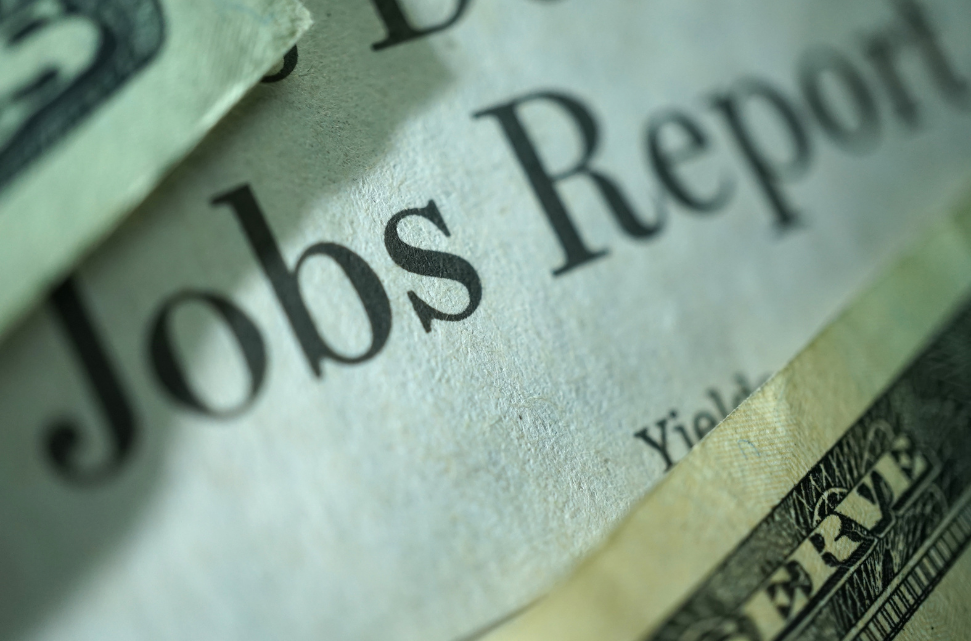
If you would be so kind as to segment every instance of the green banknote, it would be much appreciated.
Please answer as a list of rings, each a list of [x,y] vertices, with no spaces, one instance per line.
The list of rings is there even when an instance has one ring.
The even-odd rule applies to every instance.
[[[33,301],[37,299],[127,212],[139,203],[163,176],[276,61],[281,59],[309,24],[309,16],[298,0],[246,0],[230,2],[203,0],[0,0],[0,263],[0,333]]]

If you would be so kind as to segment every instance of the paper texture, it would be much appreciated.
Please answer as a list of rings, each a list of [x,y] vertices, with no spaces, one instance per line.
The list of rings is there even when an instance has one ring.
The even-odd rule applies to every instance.
[[[0,5],[0,324],[2,333],[70,269],[91,246],[107,234],[203,136],[232,105],[291,47],[309,23],[309,16],[297,0],[248,0],[228,2],[211,0],[4,0]]]
[[[736,0],[718,3],[473,1],[447,30],[374,49],[404,28],[380,12],[388,2],[308,2],[314,20],[285,79],[257,85],[153,195],[0,347],[0,565],[13,590],[0,600],[7,628],[37,639],[461,639],[534,601],[563,579],[724,414],[793,356],[943,210],[971,171],[971,124],[962,80],[971,74],[971,4],[939,0],[911,4]],[[459,3],[403,3],[415,25],[445,24]]]
[[[568,582],[520,618],[488,637],[489,641],[533,639],[887,639],[960,638],[969,623],[967,546],[971,539],[971,441],[968,436],[968,382],[971,371],[971,239],[967,223],[971,210],[966,203],[960,214],[939,228],[829,327],[789,365],[744,403],[636,508],[603,549],[587,561]]]

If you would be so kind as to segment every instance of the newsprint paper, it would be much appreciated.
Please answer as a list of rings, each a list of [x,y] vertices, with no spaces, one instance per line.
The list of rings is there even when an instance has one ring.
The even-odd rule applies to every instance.
[[[0,635],[49,640],[157,639],[458,641],[544,596],[602,541],[637,502],[772,373],[777,372],[929,225],[942,218],[971,171],[971,4],[965,0],[559,0],[311,0],[312,27],[103,245],[75,268],[0,346]],[[209,0],[232,17],[253,15],[236,1]],[[681,559],[669,544],[655,552]]]
[[[971,628],[971,460],[971,205],[941,227],[824,331],[806,350],[744,403],[706,439],[639,505],[606,545],[563,586],[522,617],[489,637],[487,641],[636,641],[758,641],[828,639],[964,639]]]

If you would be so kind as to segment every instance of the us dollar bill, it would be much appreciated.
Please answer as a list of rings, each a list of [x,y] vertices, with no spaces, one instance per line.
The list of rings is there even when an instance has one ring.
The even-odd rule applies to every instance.
[[[49,287],[146,195],[158,181],[277,60],[281,59],[309,24],[309,16],[297,0],[242,0],[234,3],[189,0],[1,0],[0,5],[0,248],[0,334]]]
[[[520,641],[551,638],[577,640],[762,641],[785,639],[965,639],[971,620],[971,556],[966,552],[971,534],[971,207],[938,229],[847,310],[804,351],[743,404],[634,510],[603,550],[593,556],[562,587],[530,611],[488,637],[491,641]]]

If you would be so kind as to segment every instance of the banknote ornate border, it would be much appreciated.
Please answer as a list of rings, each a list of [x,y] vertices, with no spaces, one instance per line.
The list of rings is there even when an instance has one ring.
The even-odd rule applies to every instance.
[[[7,68],[0,76],[0,190],[4,189],[18,174],[57,143],[147,65],[161,50],[165,35],[165,22],[159,0],[0,0],[0,64]],[[154,115],[146,112],[143,117],[150,119]]]
[[[966,306],[843,436],[675,612],[646,639],[678,641],[727,641],[791,639],[893,639],[971,541],[971,303]]]

